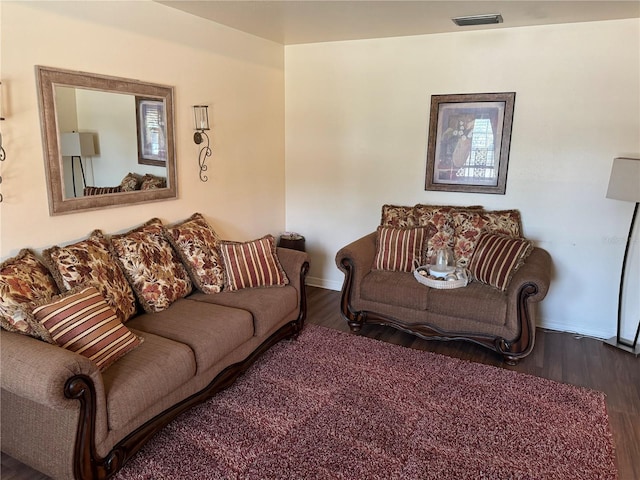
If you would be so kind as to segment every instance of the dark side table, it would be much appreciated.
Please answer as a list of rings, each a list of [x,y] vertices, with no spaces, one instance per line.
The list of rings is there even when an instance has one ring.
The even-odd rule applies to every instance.
[[[284,234],[279,237],[278,247],[281,247],[300,251],[305,252],[305,239],[302,235],[296,234]]]

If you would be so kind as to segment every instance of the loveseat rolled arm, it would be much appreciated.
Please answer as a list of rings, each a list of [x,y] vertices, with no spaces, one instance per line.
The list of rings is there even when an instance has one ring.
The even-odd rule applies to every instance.
[[[514,364],[531,353],[535,343],[536,320],[534,314],[534,304],[543,300],[548,292],[551,280],[551,257],[545,249],[535,248],[522,266],[515,274],[510,283],[506,293],[509,298],[509,312],[508,317],[517,319],[518,335],[514,338],[509,340],[501,339],[495,346],[497,352],[501,354],[508,364]]]
[[[337,252],[335,260],[337,266],[345,275],[341,292],[341,296],[340,307],[342,315],[345,319],[353,332],[359,331],[364,322],[363,312],[355,311],[352,307],[352,299],[359,297],[362,279],[370,272],[375,257],[376,245],[376,233],[373,232],[358,239],[342,248]]]

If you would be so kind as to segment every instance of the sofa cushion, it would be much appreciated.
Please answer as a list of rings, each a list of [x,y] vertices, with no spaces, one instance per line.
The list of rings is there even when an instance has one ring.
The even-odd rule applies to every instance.
[[[128,324],[131,328],[161,336],[187,345],[193,350],[196,361],[198,373],[209,368],[237,347],[251,338],[254,332],[252,317],[250,313],[243,310],[193,301],[189,299],[179,299],[171,307],[163,311],[150,314],[143,314],[131,320]]]
[[[291,286],[285,286],[277,289],[246,289],[234,292],[223,292],[219,294],[211,295],[195,293],[188,297],[191,300],[244,309],[250,312],[253,318],[253,326],[256,336],[261,336],[272,330],[275,326],[284,320],[295,320],[298,316],[298,309],[297,290]]]
[[[0,264],[0,324],[3,329],[33,336],[38,337],[28,319],[28,305],[33,301],[50,298],[60,292],[50,273],[30,249],[22,249],[17,256],[8,259]]]
[[[275,241],[273,235],[267,235],[259,239],[243,243],[239,242],[221,241],[218,249],[224,265],[226,282],[225,287],[229,292],[248,288],[278,286],[288,285],[289,281],[277,257]]]
[[[469,270],[476,280],[505,291],[514,273],[524,262],[533,249],[531,241],[495,234],[484,234],[480,239],[475,249],[470,264]]]
[[[186,345],[149,333],[132,330],[136,334],[145,338],[144,343],[127,355],[121,358],[102,374],[106,396],[108,417],[108,425],[111,430],[122,428],[147,409],[191,379],[196,373],[196,364],[192,350]]]
[[[105,370],[117,360],[141,344],[142,340],[132,333],[118,318],[115,312],[106,302],[104,298],[94,286],[78,288],[44,301],[40,305],[36,305],[31,313],[41,332],[41,337],[51,343],[84,356],[93,361],[100,370]]]
[[[136,307],[134,294],[123,273],[117,261],[110,251],[108,242],[100,230],[95,230],[87,239],[64,247],[54,246],[43,251],[44,260],[48,265],[61,290],[68,290],[81,285],[90,284],[96,287],[104,297],[107,302],[115,311],[121,321],[126,322],[136,311]]]
[[[487,232],[501,234],[516,238],[522,236],[521,216],[518,210],[486,211],[462,210],[456,210],[451,213],[453,219],[455,231],[455,239],[454,252],[456,259],[460,264],[467,265],[472,258],[474,249],[482,234]]]
[[[372,270],[362,279],[361,294],[361,298],[371,301],[419,310],[426,310],[431,289],[417,282],[412,273]]]
[[[185,296],[191,292],[192,284],[187,272],[164,235],[161,220],[154,218],[142,226],[123,234],[111,236],[111,247],[114,254],[119,261],[138,299],[146,312],[157,312],[168,308],[174,301]]]
[[[425,245],[426,245],[428,233],[426,227],[405,228],[401,228],[378,226],[376,234],[376,253],[374,258],[373,269],[390,271],[409,272],[413,271],[417,265],[422,265]]]
[[[217,250],[219,239],[216,233],[200,213],[196,213],[184,221],[165,228],[165,235],[178,254],[189,274],[193,282],[199,290],[205,293],[219,293],[224,288],[224,269]]]
[[[473,282],[465,287],[456,289],[430,289],[428,309],[430,312],[447,316],[467,319],[494,325],[504,325],[506,320],[507,302],[507,296],[501,291],[478,282]],[[456,325],[452,324],[450,328],[456,331]]]

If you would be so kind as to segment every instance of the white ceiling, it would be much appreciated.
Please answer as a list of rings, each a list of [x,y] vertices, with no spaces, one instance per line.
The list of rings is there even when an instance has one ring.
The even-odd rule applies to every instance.
[[[424,0],[280,0],[155,0],[160,3],[284,45],[344,40],[391,37],[481,29],[608,20],[640,17],[640,0],[607,1],[579,0],[546,1],[540,0],[467,1],[451,0],[438,1]],[[501,13],[505,23],[496,25],[473,27],[457,27],[451,20],[455,16]]]

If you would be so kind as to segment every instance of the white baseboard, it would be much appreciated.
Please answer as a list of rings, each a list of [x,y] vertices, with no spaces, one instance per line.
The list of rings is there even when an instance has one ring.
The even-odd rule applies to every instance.
[[[338,291],[340,291],[342,287],[342,281],[336,281],[324,279],[323,278],[307,276],[306,279],[306,285],[327,289]]]
[[[539,321],[537,326],[541,328],[578,335],[583,336],[592,337],[600,340],[609,338],[613,335],[615,335],[615,331],[606,330],[589,328],[578,328],[574,325],[568,325],[563,323],[543,320]]]

